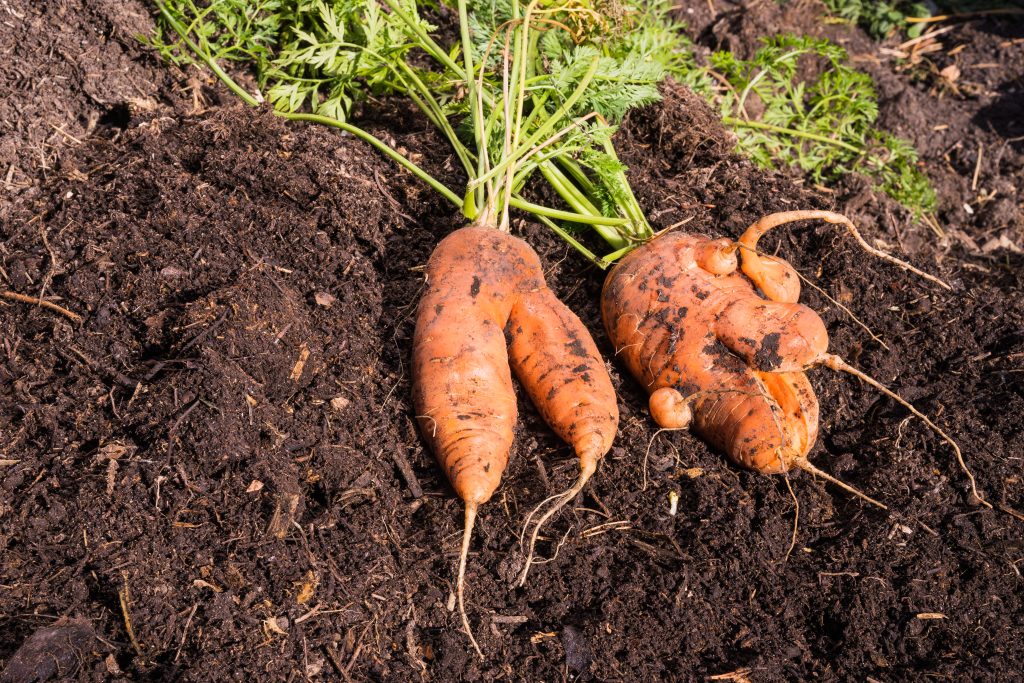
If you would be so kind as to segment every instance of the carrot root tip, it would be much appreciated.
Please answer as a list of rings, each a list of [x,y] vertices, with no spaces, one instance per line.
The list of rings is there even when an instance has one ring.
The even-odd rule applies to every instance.
[[[541,529],[550,518],[578,495],[596,470],[596,459],[582,459],[581,464],[581,472],[576,483],[564,492],[548,498],[543,501],[531,511],[524,526],[523,535],[530,519],[539,509],[551,500],[556,501],[537,521],[531,535],[526,558],[518,583],[519,588],[524,586],[530,569],[534,561],[536,543]]]
[[[855,376],[904,407],[921,420],[953,449],[958,465],[969,481],[970,489],[970,500],[972,504],[979,504],[991,509],[992,505],[982,496],[977,487],[975,477],[965,461],[959,445],[944,431],[929,418],[906,400],[874,378],[848,364],[838,355],[827,354],[818,362],[832,370],[846,373]]]
[[[464,530],[457,576],[456,589],[458,607],[465,632],[481,660],[486,659],[473,634],[464,605],[464,595],[465,573],[472,533],[477,513],[477,504],[473,502],[467,502],[465,507]]]
[[[818,476],[863,500],[884,510],[888,510],[887,506],[869,496],[853,486],[822,470],[811,463],[806,458],[800,457],[791,459],[789,463],[810,473],[814,476]]]

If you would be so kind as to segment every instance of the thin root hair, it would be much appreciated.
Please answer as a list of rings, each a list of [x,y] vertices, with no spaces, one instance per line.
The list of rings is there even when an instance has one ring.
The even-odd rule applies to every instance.
[[[961,450],[957,443],[928,417],[903,398],[864,372],[851,366],[838,356],[829,354],[824,357],[820,363],[833,370],[848,373],[860,379],[909,410],[913,414],[919,418],[945,441],[953,450],[960,468],[969,480],[972,496],[976,502],[989,508],[993,507],[978,491],[975,478],[965,461]]]

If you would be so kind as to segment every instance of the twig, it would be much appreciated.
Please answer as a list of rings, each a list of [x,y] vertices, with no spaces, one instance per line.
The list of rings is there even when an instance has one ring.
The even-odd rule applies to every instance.
[[[57,262],[56,257],[48,241],[47,234],[47,226],[41,222],[40,227],[40,233],[43,244],[46,249],[49,256],[49,265],[38,295],[39,299],[43,299],[47,288],[50,284],[54,273],[57,267]]]
[[[181,652],[187,639],[187,635],[193,618],[200,603],[195,603],[192,608],[184,628],[182,637],[173,662],[177,662]]]
[[[21,294],[8,290],[0,290],[0,297],[13,301],[36,305],[56,312],[66,317],[75,322],[80,322],[84,319],[80,315],[58,305],[42,299]]]
[[[111,367],[100,366],[92,359],[74,345],[68,343],[66,351],[58,346],[56,349],[57,353],[66,360],[73,360],[72,356],[91,370],[107,377],[123,387],[128,388],[138,388],[139,383],[121,372]]]
[[[361,653],[365,636],[373,622],[371,620],[363,630],[358,639],[352,655],[349,661],[343,670],[343,674],[348,679],[352,668]]]
[[[351,681],[351,678],[344,667],[339,660],[333,647],[329,645],[324,645],[320,648],[326,655],[338,673],[344,677],[346,681]]]
[[[418,499],[423,496],[423,491],[413,470],[402,449],[398,448],[391,451],[392,458],[399,472],[409,488],[414,498]]]
[[[935,37],[952,31],[955,27],[951,26],[946,26],[906,41],[899,45],[897,49],[903,51],[918,44],[935,38]]]
[[[534,453],[534,459],[543,485],[546,493],[550,493],[551,488],[546,468],[538,453]]]
[[[177,353],[173,359],[167,359],[157,362],[143,378],[143,381],[148,382],[154,378],[166,365],[169,362],[180,357],[189,349],[203,339],[208,336],[222,324],[230,311],[230,307],[226,307],[222,313],[214,322],[184,345]]]
[[[529,621],[528,617],[524,615],[493,615],[490,621],[495,624],[521,624]]]
[[[605,533],[609,531],[614,531],[627,530],[631,528],[631,523],[627,520],[617,520],[597,525],[589,528],[581,532],[582,536],[587,538]]]
[[[124,574],[124,589],[119,592],[119,599],[123,615],[125,626],[131,643],[136,652],[139,656],[143,655],[141,647],[136,638],[130,617],[128,608],[129,602],[129,592],[127,574]]]
[[[999,503],[998,507],[999,509],[1015,518],[1020,521],[1024,522],[1024,515],[1016,510],[1008,506]]]
[[[201,402],[201,400],[197,398],[187,407],[173,424],[168,431],[168,458],[173,451],[174,445],[174,434],[179,426],[187,417]]]
[[[1024,14],[1024,9],[1004,8],[999,8],[995,9],[985,10],[971,12],[931,16],[927,17],[906,17],[905,21],[912,24],[925,23],[933,23],[950,20],[969,20],[975,18],[983,18],[987,16]]]
[[[972,183],[971,188],[972,192],[977,191],[984,151],[984,147],[983,143],[979,143],[976,164],[972,178]]]

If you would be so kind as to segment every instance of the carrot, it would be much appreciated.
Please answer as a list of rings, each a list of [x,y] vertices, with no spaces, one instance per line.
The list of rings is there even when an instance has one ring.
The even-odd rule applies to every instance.
[[[602,297],[603,316],[611,339],[628,369],[651,391],[650,411],[661,428],[679,428],[692,425],[696,432],[737,464],[766,473],[784,472],[808,453],[816,437],[818,409],[813,391],[800,370],[827,348],[827,332],[818,315],[803,305],[766,301],[757,297],[749,281],[741,274],[721,266],[717,275],[702,268],[697,262],[723,265],[714,252],[726,244],[676,232],[666,235],[627,255],[607,278]]]
[[[414,402],[419,427],[457,494],[465,501],[465,519],[456,585],[460,617],[474,648],[483,656],[473,635],[464,606],[465,569],[478,507],[492,498],[507,464],[517,411],[509,364],[554,432],[573,446],[582,464],[579,482],[561,497],[569,501],[592,475],[598,461],[609,449],[617,427],[618,413],[610,378],[593,341],[583,324],[547,289],[537,254],[524,242],[496,228],[475,226],[457,230],[439,243],[427,264],[427,289],[420,302],[414,335],[412,373]]]
[[[978,500],[983,502],[957,444],[925,415],[884,386],[828,352],[828,334],[817,313],[797,302],[801,286],[796,272],[786,261],[757,253],[757,241],[767,230],[791,221],[818,218],[846,226],[867,250],[947,287],[943,282],[865,244],[847,218],[830,212],[810,211],[772,214],[753,224],[736,243],[678,233],[664,235],[631,252],[609,273],[602,295],[602,312],[607,331],[628,370],[649,389],[651,415],[664,430],[692,427],[700,436],[740,466],[769,474],[784,473],[794,467],[808,470],[881,507],[886,507],[815,467],[807,458],[817,435],[818,403],[804,371],[818,365],[856,375],[909,409],[952,446]]]
[[[580,474],[575,484],[565,491],[544,501],[531,512],[524,525],[524,532],[535,513],[549,501],[555,502],[538,520],[532,533],[527,556],[520,578],[520,585],[524,585],[532,562],[536,540],[544,523],[580,492],[596,470],[598,462],[610,449],[618,426],[618,410],[614,388],[596,345],[581,321],[548,288],[522,295],[514,307],[506,329],[509,340],[509,355],[513,370],[544,419],[562,439],[573,446],[580,463]]]

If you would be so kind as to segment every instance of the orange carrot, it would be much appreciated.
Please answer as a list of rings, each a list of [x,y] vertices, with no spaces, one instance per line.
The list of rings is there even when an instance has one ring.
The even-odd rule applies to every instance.
[[[525,242],[491,227],[466,227],[451,234],[439,243],[427,265],[427,289],[419,304],[413,347],[413,396],[419,427],[458,495],[465,501],[465,517],[456,588],[462,623],[475,649],[483,657],[471,630],[464,606],[464,576],[472,532],[479,506],[492,498],[507,464],[517,412],[509,361],[541,414],[558,435],[574,447],[581,462],[581,480],[584,484],[609,448],[617,427],[618,412],[610,377],[585,326],[547,289],[538,257]],[[506,328],[512,349],[506,351]]]
[[[672,430],[692,426],[697,433],[739,465],[766,473],[783,473],[796,466],[822,476],[880,507],[884,506],[818,469],[806,459],[817,435],[818,400],[803,371],[819,365],[854,374],[908,408],[952,446],[978,500],[984,504],[957,444],[928,418],[886,387],[827,352],[829,335],[815,312],[799,303],[800,281],[796,271],[784,260],[757,253],[757,242],[766,231],[791,221],[817,218],[845,226],[867,251],[947,287],[944,282],[867,245],[849,220],[838,214],[820,211],[798,211],[768,215],[752,225],[736,243],[677,233],[665,235],[628,254],[608,275],[602,296],[602,313],[607,331],[626,367],[649,389],[651,414],[660,427]]]
[[[819,317],[806,306],[765,301],[755,295],[748,279],[736,272],[715,275],[698,266],[698,257],[706,258],[711,241],[698,237],[679,233],[666,235],[627,255],[608,276],[602,298],[603,314],[609,336],[628,369],[652,392],[652,411],[661,427],[672,428],[689,423],[672,410],[690,411],[683,398],[700,393],[694,405],[694,428],[741,465],[779,463],[778,452],[789,445],[776,422],[777,402],[765,399],[768,392],[756,371],[798,372],[827,348],[827,333]],[[674,390],[673,394],[657,391],[664,388]]]

